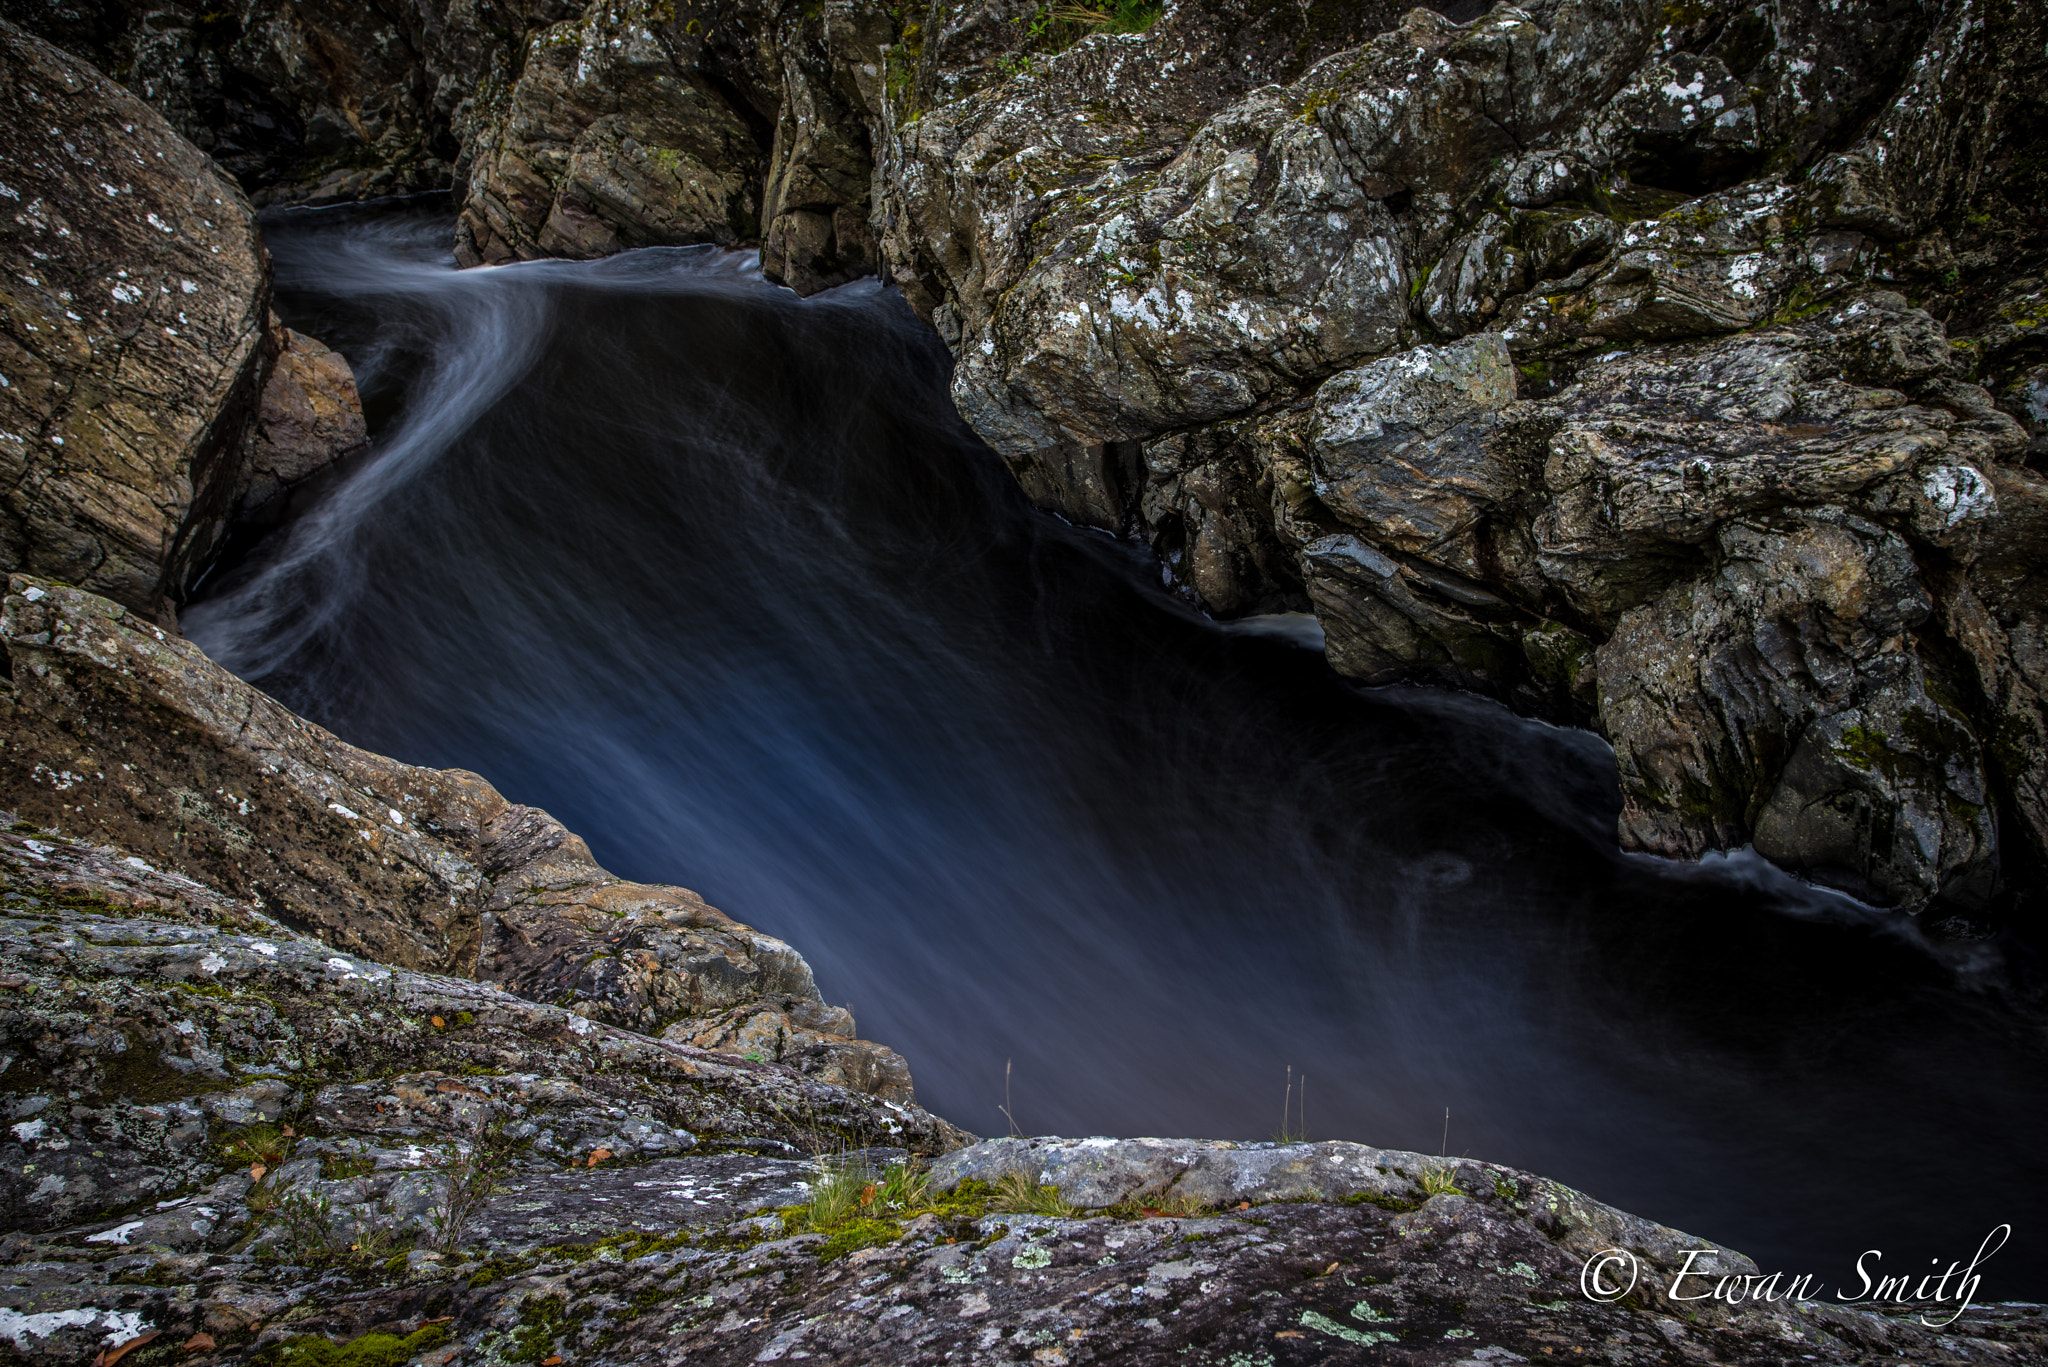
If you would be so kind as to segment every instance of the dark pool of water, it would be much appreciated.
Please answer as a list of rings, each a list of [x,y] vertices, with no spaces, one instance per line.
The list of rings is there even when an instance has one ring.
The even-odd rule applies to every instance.
[[[972,1130],[1002,1133],[1006,1060],[1016,1123],[1030,1132],[1271,1137],[1289,1072],[1307,1077],[1308,1134],[1426,1150],[1466,1154],[1537,1169],[1632,1210],[1742,1248],[1770,1268],[1840,1277],[1870,1247],[1901,1271],[1968,1254],[2001,1221],[2019,1232],[1986,1270],[1989,1296],[2048,1294],[2048,1192],[2037,1176],[2048,1106],[2042,1027],[1998,988],[2007,972],[1991,947],[1942,946],[1743,856],[1681,867],[1615,852],[1612,756],[1595,737],[1533,724],[1458,694],[1349,689],[1308,648],[1191,613],[1140,549],[1036,513],[949,406],[945,350],[893,295],[866,283],[803,302],[712,251],[651,250],[596,263],[453,271],[443,213],[277,215],[266,224],[287,319],[344,350],[356,367],[377,432],[377,452],[209,584],[183,620],[214,657],[353,742],[421,764],[466,767],[563,819],[619,874],[684,884],[805,952],[826,995],[910,1059],[923,1103]]]

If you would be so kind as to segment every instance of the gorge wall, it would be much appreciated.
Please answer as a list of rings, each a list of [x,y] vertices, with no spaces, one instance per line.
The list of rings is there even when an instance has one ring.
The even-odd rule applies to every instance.
[[[806,293],[870,272],[892,279],[954,349],[958,408],[1044,507],[1151,543],[1181,592],[1217,616],[1312,608],[1336,669],[1366,684],[1424,680],[1488,692],[1527,712],[1597,728],[1617,749],[1626,847],[1682,857],[1739,845],[1876,902],[1993,921],[2022,916],[2048,859],[2048,666],[2041,651],[2048,351],[2042,346],[2043,20],[2015,0],[1857,6],[1568,0],[1530,6],[1250,5],[1204,0],[1097,13],[1020,4],[710,4],[335,9],[253,1],[234,16],[31,8],[17,15],[115,70],[269,203],[448,185],[463,205],[456,251],[469,264],[681,242],[759,243],[766,273]]]

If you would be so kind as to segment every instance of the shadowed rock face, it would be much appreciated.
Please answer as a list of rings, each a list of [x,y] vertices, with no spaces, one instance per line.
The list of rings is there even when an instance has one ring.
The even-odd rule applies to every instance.
[[[855,1038],[850,1014],[822,1006],[807,963],[789,945],[734,922],[687,889],[626,883],[597,866],[584,842],[543,812],[509,803],[474,773],[421,769],[350,747],[217,667],[194,646],[99,597],[17,575],[0,618],[13,680],[0,759],[0,793],[24,817],[128,849],[194,875],[337,947],[404,969],[462,974],[626,1028],[776,1061],[907,1104],[913,1097],[908,1068],[891,1049]]]

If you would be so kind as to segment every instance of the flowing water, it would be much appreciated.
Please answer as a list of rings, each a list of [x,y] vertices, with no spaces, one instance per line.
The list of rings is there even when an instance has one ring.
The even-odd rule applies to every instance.
[[[1268,1138],[1282,1130],[1510,1162],[1832,1283],[1874,1247],[1892,1272],[1968,1256],[2000,1221],[2018,1235],[1986,1268],[1986,1295],[2048,1294],[2048,1197],[2038,1175],[2048,1098],[2040,1022],[2005,1003],[2003,950],[1925,944],[1917,932],[1739,856],[1687,867],[1616,853],[1612,754],[1594,737],[1528,722],[1461,694],[1348,688],[1328,670],[1301,620],[1219,627],[1169,593],[1143,550],[1037,513],[950,408],[945,349],[894,295],[869,282],[803,302],[711,250],[647,250],[600,262],[454,271],[443,212],[286,213],[266,223],[286,318],[351,358],[372,419],[375,449],[212,576],[183,620],[213,657],[355,743],[414,762],[477,769],[515,800],[549,808],[622,876],[683,884],[805,953],[825,994],[910,1060],[923,1104],[978,1133],[1024,1131]],[[1304,1109],[1282,1116],[1290,1069]]]

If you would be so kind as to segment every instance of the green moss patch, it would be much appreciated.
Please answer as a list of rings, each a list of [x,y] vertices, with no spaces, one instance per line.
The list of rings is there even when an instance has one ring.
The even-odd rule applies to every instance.
[[[449,1342],[450,1335],[444,1325],[430,1325],[403,1337],[386,1333],[370,1333],[344,1343],[338,1343],[319,1335],[297,1336],[275,1345],[258,1355],[258,1360],[281,1367],[400,1367],[417,1355]]]

